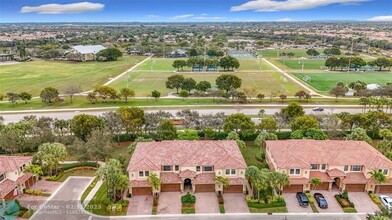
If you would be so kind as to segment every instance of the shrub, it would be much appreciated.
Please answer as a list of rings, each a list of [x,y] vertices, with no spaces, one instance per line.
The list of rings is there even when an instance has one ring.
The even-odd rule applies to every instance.
[[[42,191],[40,190],[31,189],[27,189],[25,192],[26,194],[35,195],[41,195],[42,193]]]
[[[158,201],[160,201],[156,198],[154,198],[153,201],[153,206],[158,206]]]
[[[194,204],[196,201],[196,197],[193,195],[189,193],[181,197],[181,201],[183,205],[190,204]]]
[[[116,207],[116,211],[118,212],[122,211],[122,207],[124,207],[120,204],[117,204]]]
[[[343,198],[343,195],[341,195],[337,194],[336,196],[335,194],[335,197],[342,208],[345,208],[350,207],[354,208],[354,204],[347,199],[349,198]]]
[[[381,202],[379,198],[373,193],[371,192],[369,192],[369,196],[375,204],[381,204]]]
[[[346,190],[344,190],[342,196],[341,197],[345,199],[348,199],[348,191]]]
[[[107,206],[111,204],[111,202],[109,198],[105,197],[104,196],[101,200],[101,203],[105,206]]]

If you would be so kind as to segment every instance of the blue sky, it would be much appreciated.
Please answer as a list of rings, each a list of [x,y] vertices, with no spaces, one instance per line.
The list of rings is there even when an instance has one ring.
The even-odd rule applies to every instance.
[[[0,22],[123,22],[130,22],[134,21],[145,22],[191,22],[214,21],[298,21],[321,20],[367,20],[392,21],[392,0],[305,0],[280,0],[159,0],[83,0],[48,0],[0,0]]]

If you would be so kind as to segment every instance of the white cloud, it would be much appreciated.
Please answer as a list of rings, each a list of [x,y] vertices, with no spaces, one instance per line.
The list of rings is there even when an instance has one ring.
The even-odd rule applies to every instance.
[[[62,4],[47,4],[36,6],[26,6],[22,7],[21,12],[24,13],[31,13],[35,12],[39,14],[57,14],[76,13],[93,12],[102,10],[103,9],[105,5],[100,3],[84,2],[78,2],[80,3]]]
[[[189,18],[194,16],[194,14],[186,14],[182,15],[179,15],[171,17],[171,19],[177,20],[180,19],[184,19]]]
[[[278,19],[274,21],[281,22],[288,22],[293,20],[290,18],[280,18],[282,19]]]
[[[201,16],[207,16],[209,14],[205,13],[202,13]]]
[[[215,17],[201,16],[198,16],[194,17],[194,19],[205,20],[217,20],[222,19],[225,17],[213,16]]]
[[[389,16],[376,16],[372,18],[368,19],[368,21],[392,21],[392,15],[387,15]]]
[[[371,0],[287,0],[283,1],[271,0],[253,0],[240,5],[231,7],[231,11],[242,11],[246,10],[263,11],[280,11],[299,10],[308,9],[325,6],[332,4],[350,4],[366,2]]]

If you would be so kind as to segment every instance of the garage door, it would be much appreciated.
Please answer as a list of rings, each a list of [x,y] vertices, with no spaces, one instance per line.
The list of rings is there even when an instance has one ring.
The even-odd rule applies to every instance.
[[[365,190],[365,186],[367,185],[363,184],[347,184],[345,189],[349,192],[364,192]]]
[[[392,193],[392,185],[384,185],[380,186],[377,186],[376,192],[383,193]]]
[[[195,192],[215,192],[215,184],[197,184],[195,187]]]
[[[327,182],[325,182],[320,185],[316,187],[315,188],[312,184],[311,186],[311,189],[320,190],[329,190],[329,183]]]
[[[303,185],[289,185],[291,186],[287,186],[283,188],[283,192],[286,193],[290,193],[303,192]]]
[[[226,193],[243,193],[243,185],[231,185],[228,187],[223,189],[223,192]]]
[[[171,192],[180,191],[180,184],[163,184],[161,187],[161,191],[164,192]]]
[[[132,187],[132,194],[133,196],[142,195],[152,195],[152,191],[151,187]]]

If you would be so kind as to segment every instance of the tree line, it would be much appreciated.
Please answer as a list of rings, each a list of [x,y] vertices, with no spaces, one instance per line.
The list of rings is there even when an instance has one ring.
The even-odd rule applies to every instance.
[[[207,67],[206,71],[208,71],[210,67],[216,69],[219,67],[223,68],[224,71],[229,71],[229,70],[233,71],[234,69],[238,69],[240,66],[239,60],[235,58],[230,56],[225,56],[227,57],[222,57],[220,60],[216,59],[211,59],[209,58],[205,59],[198,57],[191,57],[186,60],[181,59],[177,60],[174,60],[172,66],[178,70],[178,71],[183,70],[184,70],[184,67],[192,67],[192,71],[196,69],[201,70]]]
[[[372,60],[367,62],[362,58],[357,56],[351,57],[344,56],[339,58],[338,58],[334,56],[328,58],[325,62],[325,66],[329,68],[332,72],[332,70],[336,70],[338,67],[342,71],[349,68],[352,69],[360,69],[365,66],[367,65],[371,67],[378,67],[379,72],[380,70],[381,72],[383,68],[388,68],[388,70],[390,70],[392,66],[392,59],[389,59],[385,57],[380,57],[374,60]]]

